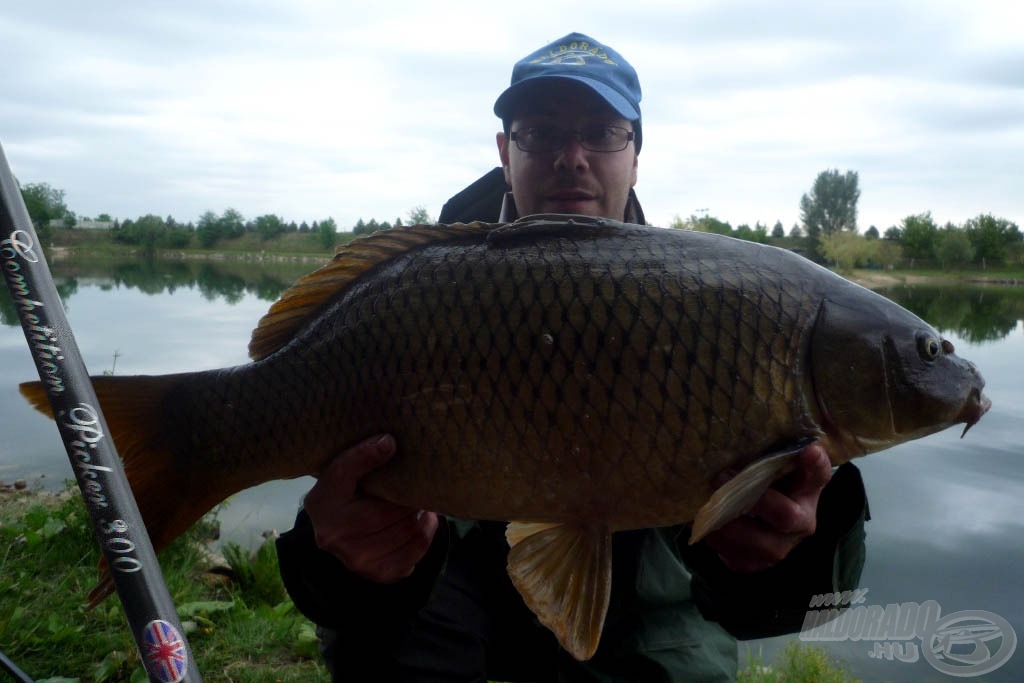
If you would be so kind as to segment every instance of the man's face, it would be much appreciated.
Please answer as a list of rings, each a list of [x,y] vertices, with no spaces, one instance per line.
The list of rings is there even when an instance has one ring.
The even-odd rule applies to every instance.
[[[634,142],[630,141],[624,150],[617,152],[594,152],[583,149],[577,138],[571,137],[562,149],[555,152],[537,153],[524,152],[502,132],[497,134],[497,143],[506,180],[511,186],[519,216],[541,213],[581,214],[623,220],[629,191],[637,181],[637,159]],[[567,130],[578,130],[597,125],[618,126],[632,131],[633,125],[616,113],[600,96],[581,84],[563,81],[556,85],[546,84],[538,86],[529,100],[519,105],[513,116],[511,132],[534,126],[553,126]]]

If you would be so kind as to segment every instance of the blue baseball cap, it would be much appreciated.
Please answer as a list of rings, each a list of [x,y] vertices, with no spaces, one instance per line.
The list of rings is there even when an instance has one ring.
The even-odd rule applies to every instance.
[[[494,113],[504,121],[510,121],[516,105],[538,83],[555,80],[572,80],[583,84],[599,95],[622,117],[634,123],[635,135],[635,147],[638,152],[641,145],[641,114],[640,110],[641,90],[636,71],[619,53],[581,33],[572,33],[538,50],[516,63],[513,68],[510,86],[499,96],[494,105]]]

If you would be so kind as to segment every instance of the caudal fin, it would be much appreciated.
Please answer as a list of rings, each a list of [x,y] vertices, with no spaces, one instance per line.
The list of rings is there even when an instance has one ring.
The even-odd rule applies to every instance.
[[[158,551],[180,535],[216,505],[236,491],[218,489],[218,482],[206,480],[197,483],[196,469],[180,462],[185,429],[175,423],[175,415],[180,415],[179,407],[188,401],[187,388],[197,373],[173,374],[175,375],[91,377],[99,402],[154,548]],[[44,388],[38,381],[20,385],[21,392],[34,407],[53,418],[53,414]],[[90,594],[90,605],[94,606],[114,590],[108,574]]]

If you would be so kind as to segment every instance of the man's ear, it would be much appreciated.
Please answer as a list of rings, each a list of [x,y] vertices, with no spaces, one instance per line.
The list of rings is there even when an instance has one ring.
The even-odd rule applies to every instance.
[[[511,185],[510,171],[509,166],[509,140],[507,135],[503,132],[496,133],[496,141],[499,153],[499,156],[503,170],[506,183]]]

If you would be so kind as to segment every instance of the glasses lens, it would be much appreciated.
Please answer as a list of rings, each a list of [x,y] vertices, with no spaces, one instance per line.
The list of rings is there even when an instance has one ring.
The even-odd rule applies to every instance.
[[[514,133],[518,147],[523,151],[532,153],[551,152],[560,149],[564,144],[565,137],[563,132],[556,128],[550,127],[529,127]]]
[[[610,126],[597,126],[580,131],[578,135],[582,146],[587,150],[601,152],[615,152],[624,149],[629,139],[629,131],[620,127]]]
[[[529,127],[512,132],[511,136],[520,150],[530,153],[552,153],[561,150],[571,137],[576,137],[585,150],[600,152],[615,152],[623,150],[633,138],[633,133],[623,128],[614,126],[595,126],[580,130],[572,131],[549,126]]]

